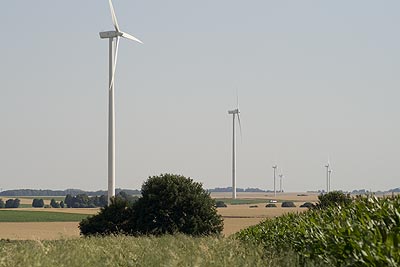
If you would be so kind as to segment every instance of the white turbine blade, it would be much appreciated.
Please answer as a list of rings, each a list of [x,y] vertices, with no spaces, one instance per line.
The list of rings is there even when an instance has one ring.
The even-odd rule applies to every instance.
[[[109,4],[111,12],[113,24],[114,24],[115,30],[119,32],[119,30],[120,32],[119,27],[115,13],[115,11],[111,0],[109,0]]]
[[[240,117],[239,113],[237,114],[239,127],[241,140],[242,142],[242,129],[241,124]]]
[[[138,42],[142,44],[143,44],[143,42],[137,38],[127,33],[123,32],[122,33],[122,37]]]
[[[115,78],[115,74],[117,62],[118,56],[119,41],[119,37],[116,37],[115,51],[114,56],[114,61],[113,65],[112,76],[109,89],[110,91],[112,86],[113,88]]]

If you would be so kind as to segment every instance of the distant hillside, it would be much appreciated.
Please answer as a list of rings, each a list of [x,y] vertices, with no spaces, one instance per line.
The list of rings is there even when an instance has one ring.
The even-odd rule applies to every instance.
[[[18,189],[14,190],[8,190],[0,192],[0,196],[65,196],[68,194],[75,196],[79,194],[85,194],[89,196],[97,196],[106,195],[107,191],[103,190],[95,191],[86,191],[78,189],[55,190],[44,190],[24,189]],[[117,194],[122,191],[126,192],[129,195],[135,195],[140,194],[140,190],[122,189],[116,189],[116,194]]]

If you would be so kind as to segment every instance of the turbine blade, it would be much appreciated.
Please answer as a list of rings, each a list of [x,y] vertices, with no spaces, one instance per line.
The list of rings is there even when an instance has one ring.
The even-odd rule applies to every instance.
[[[115,75],[116,68],[118,56],[119,41],[119,37],[116,37],[116,41],[114,53],[114,61],[113,65],[112,76],[109,89],[110,91],[111,89],[114,85]]]
[[[120,32],[119,27],[115,13],[115,11],[111,0],[109,0],[109,4],[111,12],[112,19],[115,29],[115,30],[119,32],[119,30]]]
[[[139,43],[143,44],[143,42],[137,38],[127,33],[123,32],[122,33],[122,37],[129,39],[133,41],[139,42]]]
[[[241,140],[242,142],[242,129],[241,124],[240,117],[239,113],[237,113],[239,128]]]

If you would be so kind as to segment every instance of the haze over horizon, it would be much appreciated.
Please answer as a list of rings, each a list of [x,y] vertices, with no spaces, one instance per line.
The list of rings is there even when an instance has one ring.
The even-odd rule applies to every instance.
[[[283,168],[285,192],[325,189],[325,165],[329,157],[332,167],[332,189],[351,190],[355,189],[386,190],[399,187],[398,156],[400,149],[399,104],[400,37],[398,33],[400,1],[379,2],[367,0],[323,2],[307,1],[213,1],[189,2],[181,0],[140,2],[115,0],[114,5],[121,28],[144,41],[143,45],[121,41],[116,76],[116,116],[117,150],[116,187],[138,189],[147,177],[164,173],[176,173],[191,177],[208,188],[231,186],[231,144],[232,118],[226,112],[236,106],[236,89],[239,93],[243,138],[237,142],[237,187],[273,188],[273,163]],[[0,44],[2,84],[0,91],[0,189],[26,188],[99,190],[107,188],[107,122],[108,42],[99,38],[98,32],[113,29],[107,1],[71,1],[65,2],[43,1],[5,1],[0,12],[3,40]]]

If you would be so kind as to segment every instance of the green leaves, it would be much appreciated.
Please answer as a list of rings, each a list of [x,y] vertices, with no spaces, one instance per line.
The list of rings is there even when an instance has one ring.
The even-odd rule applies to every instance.
[[[322,209],[313,209],[301,214],[290,214],[266,221],[256,226],[244,230],[237,234],[238,238],[263,244],[266,249],[282,252],[288,249],[295,250],[302,258],[317,259],[322,259],[328,264],[339,266],[398,266],[400,262],[400,196],[389,198],[378,198],[373,196],[358,197],[353,201],[344,200],[345,205],[324,205]]]

